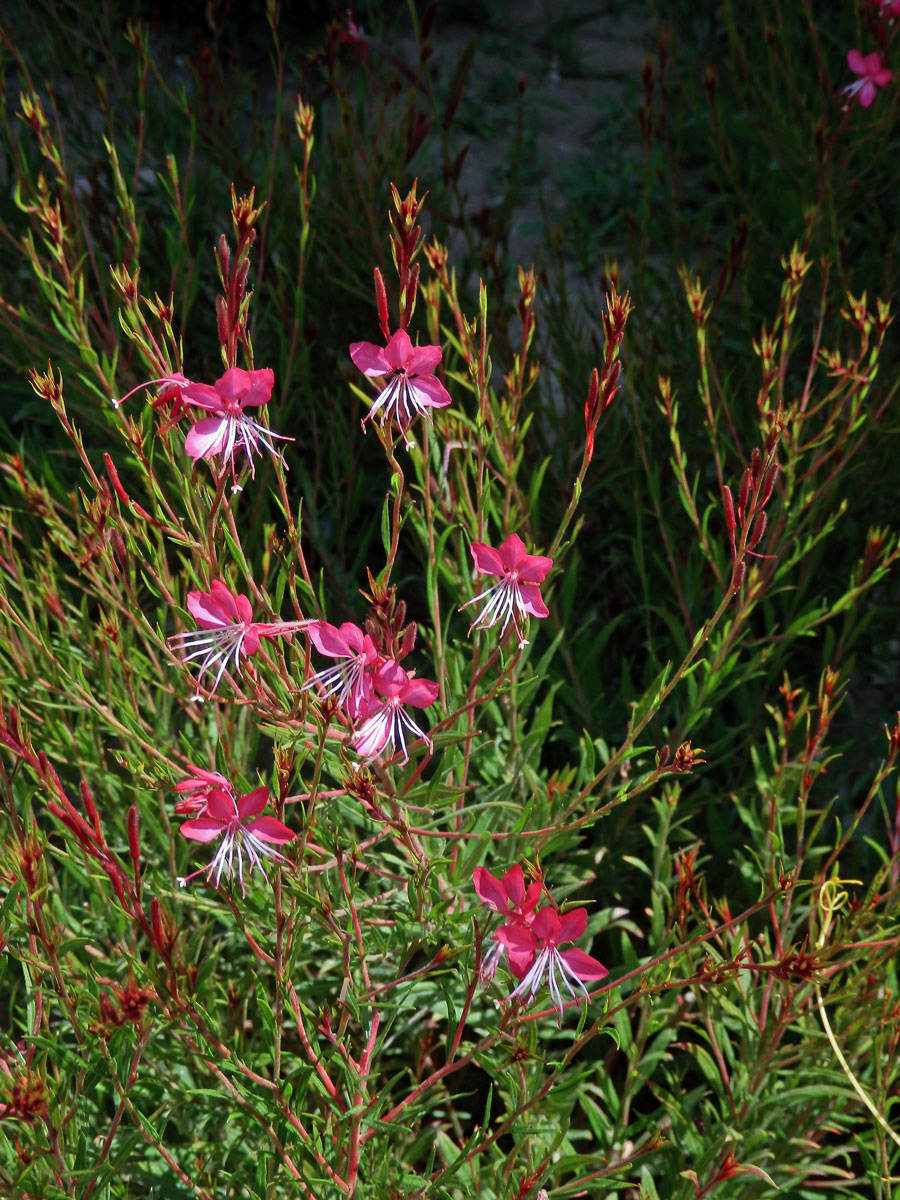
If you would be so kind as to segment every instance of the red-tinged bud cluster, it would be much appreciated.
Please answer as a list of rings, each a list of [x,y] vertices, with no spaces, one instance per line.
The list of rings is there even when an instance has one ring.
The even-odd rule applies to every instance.
[[[756,549],[765,534],[767,526],[767,514],[764,510],[772,497],[779,472],[779,465],[772,459],[783,427],[779,424],[766,436],[765,455],[757,446],[753,451],[750,464],[743,472],[736,505],[729,485],[722,485],[722,504],[735,572],[732,589],[737,591],[745,574],[744,554],[748,553],[756,557],[772,557],[758,553]],[[745,532],[739,547],[736,537],[738,527]]]
[[[101,1028],[96,1028],[96,1032],[107,1032],[112,1028],[117,1028],[127,1024],[138,1026],[142,1022],[147,1005],[157,997],[152,986],[139,986],[131,974],[124,988],[116,984],[111,984],[112,998],[105,992],[100,992],[99,1005],[101,1017]]]
[[[897,713],[897,723],[891,728],[885,725],[885,731],[889,745],[889,758],[892,762],[900,752],[900,712]]]
[[[133,275],[129,274],[127,267],[123,266],[110,265],[110,274],[114,289],[123,302],[128,306],[135,304],[139,295],[139,288],[138,284],[140,272],[140,267],[136,268]]]
[[[419,266],[414,261],[421,248],[422,228],[417,222],[427,194],[417,198],[417,179],[406,196],[402,198],[393,183],[391,189],[395,212],[390,214],[391,226],[390,242],[393,260],[397,271],[399,283],[399,328],[406,329],[414,312],[419,278]]]
[[[691,771],[694,766],[702,764],[706,761],[703,756],[706,751],[702,748],[693,748],[689,739],[681,744],[677,749],[674,756],[671,769],[678,773],[685,773]]]
[[[602,318],[605,340],[604,360],[599,372],[596,367],[592,372],[584,411],[586,434],[586,462],[590,463],[593,457],[595,436],[600,417],[609,405],[618,389],[621,370],[621,363],[618,356],[624,337],[627,320],[633,309],[628,291],[620,296],[612,284],[606,296],[607,309]]]
[[[48,1101],[45,1079],[35,1072],[24,1072],[14,1077],[7,1101],[0,1103],[0,1119],[17,1119],[31,1124],[37,1119],[46,1115],[48,1110]]]

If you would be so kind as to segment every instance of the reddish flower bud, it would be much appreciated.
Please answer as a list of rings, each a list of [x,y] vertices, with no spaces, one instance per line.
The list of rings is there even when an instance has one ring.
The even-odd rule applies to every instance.
[[[761,511],[757,516],[753,525],[748,543],[748,548],[752,550],[761,540],[765,532],[767,521],[767,514]]]

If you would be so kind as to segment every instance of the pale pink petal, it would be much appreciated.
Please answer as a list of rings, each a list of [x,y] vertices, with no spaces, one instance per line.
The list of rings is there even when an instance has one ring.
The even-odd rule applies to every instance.
[[[390,732],[390,715],[383,704],[374,700],[370,705],[363,723],[353,739],[352,744],[359,754],[365,758],[375,757],[388,741]]]
[[[350,357],[356,366],[367,376],[377,376],[386,374],[391,370],[385,359],[383,348],[367,342],[352,343],[349,349]]]
[[[495,576],[500,576],[504,575],[503,563],[497,550],[483,543],[471,542],[470,549],[478,573]]]
[[[530,615],[540,618],[545,618],[550,614],[541,596],[539,588],[536,584],[520,583],[518,589],[523,607]]]
[[[452,403],[452,398],[442,383],[435,376],[418,376],[408,382],[409,389],[418,407],[432,407],[443,408]]]
[[[476,893],[483,902],[494,911],[504,916],[508,915],[509,909],[506,890],[502,882],[485,868],[479,866],[473,870],[473,883]]]
[[[384,359],[388,366],[393,369],[406,368],[413,351],[412,343],[407,332],[400,328],[394,334],[384,349]]]
[[[196,461],[224,451],[228,444],[229,420],[224,417],[209,417],[197,421],[188,432],[185,441],[185,449],[188,455]]]
[[[410,375],[430,375],[442,360],[442,350],[440,346],[432,345],[413,347],[406,367]]]
[[[223,834],[223,826],[221,822],[209,817],[200,817],[186,820],[180,827],[180,832],[189,839],[206,843],[214,840]]]
[[[269,797],[268,789],[263,785],[249,793],[242,796],[237,802],[238,813],[241,819],[254,816],[261,812],[266,805]]]
[[[245,828],[256,837],[266,842],[282,844],[289,842],[295,838],[295,833],[271,815],[266,815],[255,818]]]
[[[587,925],[587,910],[583,908],[578,908],[569,911],[562,915],[559,921],[559,931],[557,941],[562,942],[575,941],[584,935]]]
[[[577,947],[573,947],[560,952],[561,957],[579,979],[584,980],[599,980],[605,978],[608,974],[608,970],[600,962]]]

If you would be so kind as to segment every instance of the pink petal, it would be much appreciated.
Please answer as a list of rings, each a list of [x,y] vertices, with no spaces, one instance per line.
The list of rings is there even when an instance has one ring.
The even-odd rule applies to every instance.
[[[413,677],[401,694],[403,703],[422,708],[430,707],[436,700],[439,693],[439,686],[437,682]]]
[[[499,555],[505,571],[516,571],[528,557],[523,540],[516,534],[512,534],[499,546]]]
[[[496,931],[495,936],[507,949],[510,970],[517,979],[521,979],[533,966],[538,950],[538,941],[524,926],[512,925],[503,925]]]
[[[266,806],[269,796],[268,788],[262,786],[243,796],[237,801],[237,810],[241,819],[257,815]]]
[[[862,107],[867,108],[872,104],[875,98],[877,91],[875,84],[870,79],[866,79],[858,94],[859,102]]]
[[[566,963],[581,980],[599,980],[605,978],[608,974],[608,970],[597,960],[576,947],[559,952]]]
[[[521,865],[517,864],[506,871],[502,878],[502,885],[513,904],[518,910],[525,896],[524,874]]]
[[[221,394],[209,384],[189,382],[182,392],[182,396],[188,403],[214,413],[222,413],[224,408]]]
[[[520,583],[517,588],[524,608],[530,615],[540,618],[545,618],[550,614],[541,596],[540,590],[536,584],[526,583]]]
[[[191,840],[207,843],[222,835],[224,828],[221,822],[209,817],[204,816],[187,820],[180,827],[180,831],[183,835]]]
[[[430,375],[441,361],[442,357],[442,347],[434,345],[413,347],[407,365],[408,374],[416,376]]]
[[[341,632],[335,627],[324,621],[318,621],[309,625],[307,629],[308,635],[318,651],[327,656],[337,658],[344,658],[349,657],[349,648]]]
[[[473,870],[473,885],[479,898],[494,911],[504,916],[508,914],[509,908],[507,900],[507,893],[502,882],[485,868],[479,866]]]
[[[246,372],[249,382],[248,390],[241,400],[241,408],[265,405],[270,400],[274,386],[274,372],[270,367]]]
[[[362,629],[350,622],[344,622],[340,627],[339,631],[348,649],[357,654],[362,652],[368,635],[365,635]],[[367,639],[371,642],[371,638]]]
[[[851,49],[847,54],[847,65],[855,74],[862,75],[866,73],[865,63],[863,57],[858,49]]]
[[[533,934],[546,944],[556,945],[559,940],[560,919],[553,905],[547,905],[538,912],[533,921],[531,927]]]
[[[246,628],[244,639],[241,645],[241,653],[247,656],[251,656],[255,654],[259,648],[261,636],[276,636],[273,634],[265,634],[266,627],[263,625],[251,625]]]
[[[863,59],[865,69],[865,73],[872,76],[881,69],[881,61],[880,54],[876,52],[872,52]]]
[[[442,383],[435,376],[417,376],[410,380],[408,385],[413,401],[420,407],[445,407],[452,403],[452,398]]]
[[[295,838],[295,833],[271,815],[266,815],[255,818],[245,828],[256,837],[266,842],[282,844],[289,842]]]
[[[558,939],[559,943],[577,940],[584,935],[587,925],[587,910],[583,907],[567,911],[560,919]]]
[[[226,824],[234,818],[236,813],[234,800],[230,792],[215,789],[210,791],[207,797],[207,814],[221,824]]]
[[[248,371],[235,367],[231,367],[216,381],[215,388],[224,401],[233,401],[238,400],[250,390],[250,377]]]
[[[526,583],[537,584],[542,582],[553,565],[553,561],[550,557],[535,555],[526,555],[518,569],[519,579]]]
[[[473,542],[470,547],[476,570],[482,574],[497,576],[502,576],[504,572],[502,560],[497,550],[483,543]]]
[[[173,790],[180,793],[208,788],[212,786],[220,788],[230,789],[230,783],[225,777],[216,772],[212,772],[188,762],[187,767],[193,777],[180,781],[174,785]]]
[[[874,83],[883,88],[892,78],[892,72],[887,68],[881,68],[872,75],[872,79]]]
[[[384,360],[391,369],[407,368],[413,350],[413,346],[408,334],[404,329],[398,329],[384,348]]]
[[[189,592],[187,598],[187,606],[188,610],[198,623],[206,628],[222,628],[231,623],[236,615],[236,607],[233,596],[228,593],[225,601],[214,593],[205,593],[198,590]]]
[[[375,699],[367,711],[365,720],[353,739],[352,745],[363,758],[375,757],[389,740],[390,726],[390,721],[384,705]]]
[[[197,421],[188,432],[185,441],[185,451],[195,461],[223,452],[227,445],[229,425],[228,417],[209,417]]]
[[[367,376],[377,376],[386,374],[391,370],[385,359],[383,348],[367,342],[352,343],[349,349],[350,357],[356,366]]]
[[[375,672],[374,683],[375,689],[383,696],[387,698],[394,698],[402,696],[409,683],[409,677],[406,671],[397,663],[393,660],[388,660]]]

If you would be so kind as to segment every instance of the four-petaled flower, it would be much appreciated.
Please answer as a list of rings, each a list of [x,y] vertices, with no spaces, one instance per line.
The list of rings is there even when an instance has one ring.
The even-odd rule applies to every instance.
[[[352,623],[346,621],[338,628],[324,621],[314,621],[308,626],[307,633],[318,651],[324,655],[338,660],[335,665],[324,669],[311,676],[301,690],[319,686],[326,697],[337,694],[339,704],[352,721],[356,721],[367,709],[374,695],[373,675],[380,659],[371,636]]]
[[[590,997],[584,981],[597,981],[607,977],[608,971],[600,962],[577,947],[559,950],[560,944],[577,940],[586,932],[587,910],[583,908],[574,909],[560,915],[554,906],[548,904],[538,912],[529,923],[515,922],[503,925],[497,930],[497,936],[506,948],[511,971],[520,981],[509,999],[522,998],[532,1001],[545,976],[552,1000],[561,1018],[564,1006],[560,985],[561,980],[573,1001],[577,999],[571,980],[581,989],[587,1001]]]
[[[405,730],[425,741],[431,752],[434,745],[428,736],[405,711],[405,704],[425,709],[435,702],[439,691],[438,683],[409,675],[396,661],[390,660],[381,665],[375,673],[373,681],[375,693],[363,715],[363,720],[352,741],[353,748],[364,758],[374,758],[389,742],[394,751],[400,749],[404,762],[408,761]]]
[[[216,672],[210,695],[215,692],[231,661],[233,670],[239,671],[242,656],[255,654],[259,647],[261,638],[291,634],[308,626],[309,621],[266,623],[252,622],[252,607],[247,596],[233,593],[220,581],[214,580],[210,592],[192,591],[187,596],[187,607],[201,628],[171,636],[167,639],[170,646],[186,652],[183,661],[201,660],[197,677],[197,687],[193,699],[201,700],[200,681],[206,672]]]
[[[404,434],[417,413],[423,413],[430,407],[441,408],[451,404],[451,398],[445,387],[433,374],[442,357],[441,347],[434,345],[414,347],[406,330],[397,330],[384,348],[363,341],[351,345],[349,350],[352,361],[366,375],[372,377],[385,376],[387,381],[361,423],[364,431],[366,423],[381,409],[381,423],[383,427],[390,417],[394,417]]]
[[[512,619],[521,648],[526,644],[519,622],[530,615],[540,618],[548,617],[548,610],[541,596],[539,586],[553,565],[552,558],[526,553],[524,542],[515,534],[511,534],[497,550],[483,543],[473,542],[470,547],[477,573],[500,577],[497,582],[462,606],[460,611],[477,602],[483,602],[483,607],[468,631],[489,628],[502,619],[501,637]]]
[[[882,65],[881,58],[877,52],[873,52],[863,57],[858,49],[851,49],[847,55],[847,63],[849,68],[860,77],[857,81],[843,88],[839,94],[845,96],[848,102],[852,97],[857,96],[861,107],[868,108],[875,98],[877,87],[884,87],[892,79],[892,72]]]
[[[270,399],[274,383],[274,372],[268,368],[249,371],[234,367],[226,371],[212,386],[201,383],[190,383],[182,390],[182,400],[215,415],[198,420],[187,434],[184,448],[194,461],[219,454],[231,466],[233,479],[235,472],[235,452],[241,447],[250,463],[251,477],[255,472],[253,457],[260,444],[284,464],[284,459],[270,439],[293,440],[275,433],[249,416],[244,409],[265,405]]]
[[[205,874],[208,882],[215,874],[215,886],[219,885],[223,872],[231,879],[236,857],[241,892],[245,896],[243,856],[249,860],[248,874],[257,866],[269,883],[261,859],[265,857],[285,861],[284,855],[272,848],[273,844],[285,844],[294,839],[295,834],[273,816],[260,814],[268,801],[268,789],[262,786],[236,800],[231,789],[213,789],[208,794],[203,815],[184,821],[179,830],[186,838],[206,843],[221,837],[221,842],[209,865],[177,880],[183,888],[189,880],[199,874]]]
[[[485,868],[478,866],[473,870],[473,885],[478,896],[487,907],[508,921],[521,922],[527,927],[533,919],[534,912],[544,888],[543,881],[540,876],[533,880],[526,889],[522,867],[517,863],[499,879]],[[487,982],[493,978],[506,948],[496,932],[492,935],[494,944],[481,963],[481,977]]]

